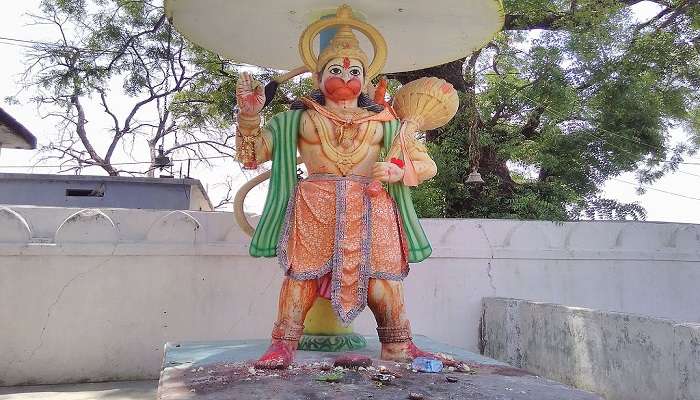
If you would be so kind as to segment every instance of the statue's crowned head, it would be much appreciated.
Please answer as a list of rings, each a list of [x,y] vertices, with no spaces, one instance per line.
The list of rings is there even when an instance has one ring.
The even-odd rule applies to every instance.
[[[353,17],[352,9],[347,5],[343,5],[338,8],[334,17],[321,19],[307,27],[300,39],[300,55],[306,67],[316,74],[318,84],[324,95],[333,100],[348,100],[359,96],[366,83],[372,78],[377,75],[386,62],[387,51],[384,39],[374,27]],[[332,27],[336,27],[336,32],[326,47],[322,49],[318,57],[314,54],[312,42],[320,32]],[[359,42],[352,29],[360,31],[369,39],[374,49],[374,56],[371,62],[360,46]]]
[[[368,57],[360,47],[359,42],[349,26],[343,25],[338,28],[337,32],[319,56],[317,63],[319,69],[317,73],[318,85],[325,96],[330,99],[336,101],[350,100],[358,97],[364,87],[365,81],[365,69],[368,64]]]
[[[345,25],[339,27],[330,42],[321,52],[318,58],[317,64],[320,70],[315,72],[321,73],[327,64],[334,58],[347,58],[356,60],[360,62],[365,69],[368,64],[368,58],[365,52],[359,47],[359,41],[349,26]]]

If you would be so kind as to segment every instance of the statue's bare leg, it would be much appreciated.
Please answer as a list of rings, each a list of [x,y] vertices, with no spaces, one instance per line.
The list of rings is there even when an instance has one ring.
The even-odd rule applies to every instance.
[[[402,282],[377,279],[370,279],[368,289],[368,304],[374,315],[378,326],[377,330],[381,344],[381,359],[390,361],[409,362],[418,357],[426,357],[439,359],[448,365],[454,364],[455,362],[421,350],[413,344],[410,327],[405,311],[403,288]]]
[[[273,328],[271,345],[266,352],[255,364],[255,368],[274,369],[287,368],[293,361],[299,340],[303,332],[303,324],[306,315],[317,297],[317,279],[301,281],[285,278],[280,293],[278,309],[278,318]]]

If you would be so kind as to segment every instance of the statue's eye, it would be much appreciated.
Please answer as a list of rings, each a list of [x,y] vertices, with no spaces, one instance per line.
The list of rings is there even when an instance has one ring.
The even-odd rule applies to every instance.
[[[334,75],[340,75],[342,72],[341,68],[337,67],[331,67],[329,70],[330,73]]]
[[[361,69],[357,68],[354,68],[349,71],[352,76],[360,76],[361,74]]]

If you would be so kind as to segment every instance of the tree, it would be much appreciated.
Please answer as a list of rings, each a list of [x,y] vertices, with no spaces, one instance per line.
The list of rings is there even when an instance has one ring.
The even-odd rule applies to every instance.
[[[697,151],[700,135],[700,8],[696,0],[655,0],[659,13],[647,21],[636,21],[630,7],[642,2],[635,0],[591,0],[585,1],[509,0],[506,5],[505,30],[483,49],[455,62],[424,70],[391,75],[403,83],[424,76],[438,76],[452,83],[462,96],[461,108],[457,117],[445,128],[426,133],[426,139],[439,168],[438,177],[413,192],[420,215],[431,217],[531,218],[557,220],[575,219],[583,215],[594,218],[645,218],[644,209],[636,204],[623,204],[601,197],[600,188],[605,181],[624,172],[636,172],[640,186],[651,183],[668,172],[677,170],[684,157]],[[485,184],[466,184],[470,154],[470,132],[478,138],[478,165]],[[683,126],[692,137],[685,143],[674,147],[669,143],[669,128]]]
[[[78,171],[87,166],[98,166],[110,175],[147,173],[152,176],[154,169],[166,163],[164,158],[179,154],[184,158],[206,160],[207,155],[232,156],[233,88],[235,84],[235,65],[187,41],[165,19],[162,2],[123,0],[42,0],[39,14],[31,16],[36,24],[52,26],[58,39],[49,43],[33,43],[28,53],[29,67],[24,75],[24,86],[36,94],[32,99],[47,116],[58,121],[58,137],[42,150],[47,154],[43,159],[59,159],[64,171]],[[122,165],[113,159],[121,146],[128,155],[135,146],[148,145],[151,165]],[[97,124],[88,122],[105,116],[111,126],[106,136]],[[91,115],[87,103],[99,103],[101,115]],[[125,97],[131,103],[121,112],[122,106]]]
[[[505,0],[505,30],[481,50],[453,62],[428,69],[389,75],[398,84],[425,76],[436,76],[447,80],[459,91],[462,100],[458,115],[447,127],[425,133],[425,139],[440,170],[436,178],[413,191],[419,214],[428,217],[530,218],[564,220],[586,216],[594,218],[645,218],[645,210],[637,204],[624,204],[602,197],[600,187],[607,180],[626,172],[637,172],[640,189],[679,167],[685,158],[697,151],[700,141],[700,9],[697,0]],[[48,45],[35,45],[28,84],[43,91],[35,100],[42,105],[56,105],[63,111],[49,114],[63,121],[63,135],[51,148],[71,168],[97,164],[112,175],[125,172],[111,164],[115,147],[137,137],[146,137],[154,165],[157,145],[170,137],[165,154],[181,151],[201,158],[208,150],[230,154],[234,102],[235,64],[187,42],[164,21],[161,4],[147,1],[109,0],[44,0],[38,21],[56,26],[63,39]],[[135,114],[113,119],[110,145],[102,154],[93,147],[81,106],[83,98],[98,98],[107,116],[115,114],[108,105],[109,83],[123,79],[123,92],[135,98]],[[271,113],[285,109],[292,99],[309,87],[308,80],[285,85],[265,112]],[[641,3],[656,5],[657,14],[646,21],[637,21],[631,8]],[[687,142],[673,147],[670,140],[669,128],[682,126],[691,136]],[[478,167],[485,184],[467,184],[470,162]],[[274,71],[263,71],[261,80],[268,80]],[[149,113],[159,118],[136,120]]]

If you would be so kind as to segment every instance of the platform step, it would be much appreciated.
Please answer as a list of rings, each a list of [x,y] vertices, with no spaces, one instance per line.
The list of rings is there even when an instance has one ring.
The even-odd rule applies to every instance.
[[[466,373],[446,369],[439,373],[414,372],[408,364],[389,362],[373,359],[372,367],[339,371],[335,376],[328,368],[341,353],[327,353],[298,351],[295,365],[286,370],[256,370],[251,363],[264,352],[269,344],[268,340],[167,343],[158,392],[158,400],[273,399],[286,400],[315,399],[354,400],[361,399],[384,400],[404,400],[412,396],[431,400],[454,399],[573,400],[603,400],[596,395],[570,388],[559,383],[537,377],[503,363],[454,347],[441,344],[424,337],[415,337],[416,344],[424,350],[449,354],[471,366],[473,371]],[[376,357],[379,353],[379,344],[376,338],[366,337],[367,347],[355,353]],[[391,378],[378,376],[381,367]]]

